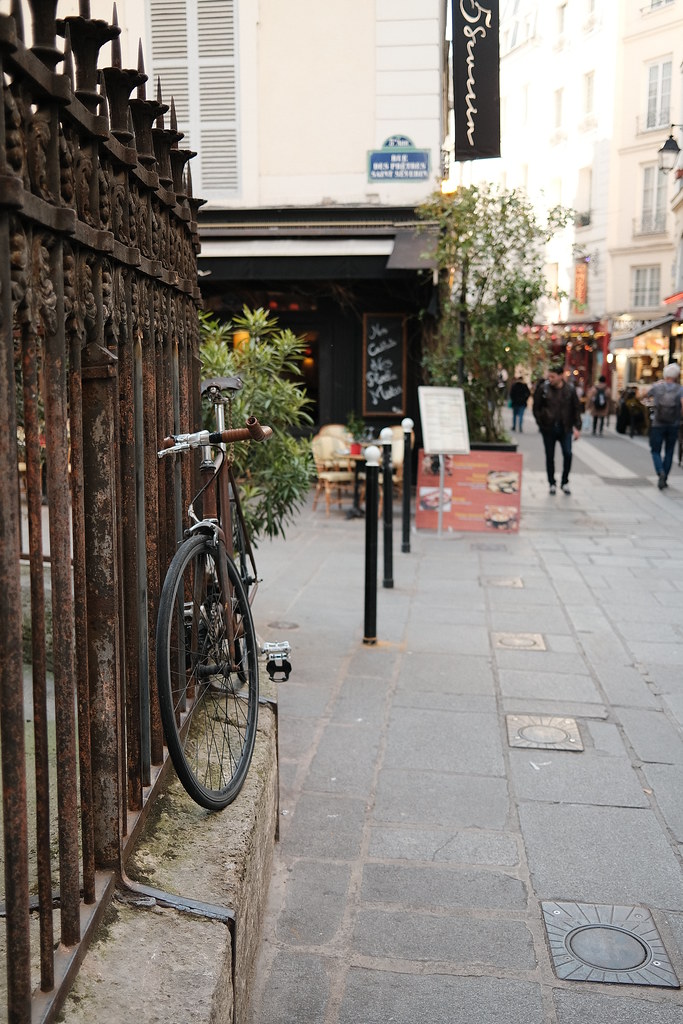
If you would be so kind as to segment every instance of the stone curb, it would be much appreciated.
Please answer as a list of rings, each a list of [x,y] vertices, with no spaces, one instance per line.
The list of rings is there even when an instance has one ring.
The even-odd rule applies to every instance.
[[[58,1019],[65,1024],[119,1024],[134,1021],[139,1024],[243,1024],[247,1020],[251,980],[272,865],[278,811],[277,708],[261,705],[254,757],[244,788],[234,803],[220,813],[210,813],[191,802],[174,775],[152,810],[142,836],[126,867],[130,878],[166,892],[231,909],[236,913],[234,930],[222,922],[162,907],[152,901],[120,890],[108,910]]]

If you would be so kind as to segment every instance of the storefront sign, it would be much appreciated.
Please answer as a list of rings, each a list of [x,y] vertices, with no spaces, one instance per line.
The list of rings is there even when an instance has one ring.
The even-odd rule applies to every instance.
[[[418,454],[416,528],[438,529],[440,513],[443,529],[451,531],[471,531],[497,533],[516,533],[519,528],[522,470],[522,455],[518,452],[474,451],[467,455],[445,456],[443,492],[440,486],[440,472],[439,459],[420,450]]]
[[[582,261],[575,264],[574,296],[573,307],[576,312],[584,312],[587,306],[588,294],[588,267],[586,262]]]
[[[455,161],[500,157],[499,33],[499,0],[452,0],[453,41],[452,50],[455,111]]]
[[[363,415],[400,415],[404,414],[406,362],[405,329],[405,316],[401,314],[365,314],[363,318]]]

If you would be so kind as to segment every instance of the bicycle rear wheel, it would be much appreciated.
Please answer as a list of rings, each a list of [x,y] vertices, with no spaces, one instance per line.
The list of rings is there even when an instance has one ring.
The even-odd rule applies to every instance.
[[[212,537],[201,534],[184,541],[173,558],[162,588],[157,624],[157,675],[161,716],[168,749],[179,778],[189,795],[208,810],[220,810],[238,795],[250,766],[255,741],[258,711],[258,661],[256,639],[250,608],[238,571],[231,559],[227,558],[230,594],[223,593],[217,564],[218,550]],[[234,624],[231,643],[228,615]]]

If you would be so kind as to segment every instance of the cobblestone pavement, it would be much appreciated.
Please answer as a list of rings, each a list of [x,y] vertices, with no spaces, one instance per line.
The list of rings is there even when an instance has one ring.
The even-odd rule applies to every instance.
[[[479,1024],[530,1024],[596,1021],[618,1024],[682,1024],[683,996],[675,985],[683,976],[683,671],[683,472],[676,466],[666,492],[657,490],[645,439],[585,438],[576,444],[571,497],[547,495],[540,439],[531,424],[519,439],[524,458],[521,529],[517,535],[411,533],[411,553],[401,553],[399,518],[394,543],[394,590],[381,587],[381,536],[376,648],[362,644],[365,523],[307,508],[286,539],[259,548],[263,584],[254,609],[264,639],[288,638],[293,645],[294,674],[280,689],[281,832],[253,995],[253,1024]]]

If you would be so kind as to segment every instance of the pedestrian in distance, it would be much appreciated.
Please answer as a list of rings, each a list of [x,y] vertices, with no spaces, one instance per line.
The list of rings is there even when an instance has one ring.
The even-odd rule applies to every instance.
[[[596,437],[596,433],[603,434],[603,429],[605,420],[609,407],[609,397],[607,392],[605,375],[601,375],[596,383],[589,392],[588,397],[589,413],[592,417],[593,421],[592,428],[592,435]]]
[[[662,380],[656,382],[650,390],[649,394],[652,404],[649,442],[654,468],[658,478],[658,486],[661,491],[668,486],[667,481],[671,467],[683,409],[683,389],[680,383],[680,366],[676,363],[670,363],[664,368]],[[662,446],[664,446],[664,456],[662,459]]]
[[[569,486],[569,477],[572,460],[572,440],[579,440],[581,429],[581,405],[575,387],[563,378],[563,366],[553,366],[548,373],[548,379],[538,385],[534,393],[533,414],[543,438],[546,460],[546,468],[550,495],[556,495],[555,458],[555,446],[559,441],[563,459],[561,490],[568,496],[571,492]]]
[[[528,386],[524,381],[521,376],[517,376],[510,389],[510,398],[513,414],[512,430],[515,431],[518,423],[519,432],[523,432],[523,419],[528,400],[531,393]]]

